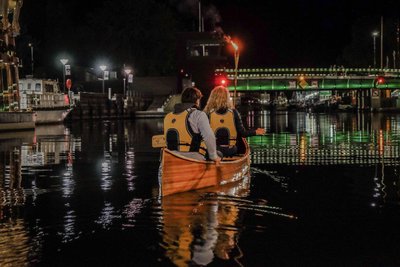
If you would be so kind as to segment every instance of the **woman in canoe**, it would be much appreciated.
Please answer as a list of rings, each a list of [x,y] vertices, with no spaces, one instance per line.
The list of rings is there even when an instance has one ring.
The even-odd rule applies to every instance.
[[[226,157],[232,156],[238,152],[237,141],[244,137],[265,134],[265,129],[261,128],[253,129],[246,129],[243,124],[240,114],[234,107],[227,88],[222,86],[217,86],[212,90],[206,105],[204,111],[209,117],[211,127],[214,132],[216,137],[217,149]]]

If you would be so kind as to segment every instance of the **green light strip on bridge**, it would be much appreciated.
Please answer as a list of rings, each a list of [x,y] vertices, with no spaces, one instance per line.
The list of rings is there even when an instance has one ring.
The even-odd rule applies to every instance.
[[[265,73],[282,73],[287,74],[300,73],[298,74],[312,73],[327,74],[327,73],[334,74],[332,73],[339,74],[337,73],[348,74],[357,73],[362,74],[360,73],[367,74],[377,74],[382,75],[395,74],[400,75],[400,69],[390,69],[368,68],[350,68],[332,67],[330,68],[262,68],[242,69],[238,69],[238,74],[245,74],[252,73],[256,74]],[[234,74],[236,70],[232,69],[217,69],[216,72],[224,72],[228,74]]]
[[[264,91],[287,90],[346,90],[369,89],[373,88],[382,89],[400,89],[400,79],[389,78],[385,78],[385,83],[374,86],[375,82],[374,78],[369,79],[361,78],[351,78],[341,79],[323,78],[305,79],[303,84],[301,81],[294,79],[273,79],[254,78],[250,79],[238,79],[236,90],[239,91]],[[230,91],[234,91],[234,81],[230,79],[228,87]]]

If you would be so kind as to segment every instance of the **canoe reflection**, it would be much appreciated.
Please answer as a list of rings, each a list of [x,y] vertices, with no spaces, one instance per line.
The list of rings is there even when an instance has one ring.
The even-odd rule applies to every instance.
[[[232,254],[235,247],[239,251],[236,240],[240,227],[237,226],[241,213],[239,209],[242,197],[248,196],[249,191],[250,179],[246,179],[236,183],[213,188],[188,192],[167,196],[162,198],[163,219],[163,239],[167,257],[178,266],[186,266],[189,264],[202,265],[206,265],[213,261],[216,257],[223,260],[227,260],[236,256]]]

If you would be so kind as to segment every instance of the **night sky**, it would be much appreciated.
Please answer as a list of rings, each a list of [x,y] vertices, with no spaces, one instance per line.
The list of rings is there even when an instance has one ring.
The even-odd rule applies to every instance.
[[[344,48],[352,43],[353,27],[359,21],[363,21],[367,26],[363,29],[357,29],[367,36],[370,47],[373,43],[371,33],[375,30],[380,30],[380,17],[396,20],[400,17],[400,1],[338,0],[292,0],[256,1],[218,1],[223,4],[214,3],[220,12],[224,31],[243,40],[246,45],[242,57],[242,63],[247,65],[290,66],[327,66],[335,64],[337,59],[342,55]]]
[[[220,25],[225,33],[240,41],[242,45],[241,54],[241,67],[327,67],[339,63],[347,48],[351,57],[361,57],[359,64],[355,58],[353,65],[369,64],[372,57],[372,31],[380,29],[380,21],[381,15],[390,28],[385,36],[388,40],[385,46],[389,52],[396,49],[396,36],[393,30],[400,16],[400,1],[382,1],[340,0],[336,1],[320,0],[275,0],[271,1],[229,0],[214,1],[202,0],[202,6],[206,31],[212,30],[215,25]],[[107,43],[100,34],[85,38],[84,28],[88,33],[94,31],[85,29],[93,15],[99,20],[108,21],[105,27],[112,27],[112,22],[124,16],[106,7],[101,11],[104,0],[67,0],[25,0],[20,20],[22,31],[19,40],[19,54],[22,59],[29,60],[29,53],[24,44],[33,40],[36,45],[37,62],[39,66],[48,64],[49,55],[59,49],[72,54],[76,53],[75,60],[77,64],[87,66],[94,65],[93,57],[87,57],[84,48],[86,41],[98,45],[97,49],[108,56],[111,61],[113,57],[113,50],[107,51]],[[138,13],[134,9],[135,4],[142,9],[150,2],[161,3],[173,10],[172,15],[176,22],[176,31],[197,31],[197,0],[146,1],[142,0],[122,1],[114,0],[115,5],[125,2],[132,8],[132,16],[144,16],[132,22],[128,14],[125,24],[134,24],[136,28],[144,28],[142,35],[157,40],[157,28],[146,30],[146,26],[140,25],[151,12],[148,8]],[[122,42],[118,36],[107,42]],[[147,44],[142,46],[142,50],[151,49],[152,45]],[[129,59],[140,61],[139,56],[132,55]],[[115,26],[115,30],[124,30],[120,27]],[[140,46],[134,50],[141,50]],[[126,28],[127,34],[130,28]]]

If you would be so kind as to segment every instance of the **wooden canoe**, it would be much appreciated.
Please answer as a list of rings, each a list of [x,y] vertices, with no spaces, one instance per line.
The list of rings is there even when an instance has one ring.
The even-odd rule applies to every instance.
[[[249,158],[250,150],[247,143],[243,138],[244,148],[244,153],[235,157],[225,158],[221,161],[219,165],[212,161],[202,161],[186,157],[181,154],[177,153],[166,148],[162,148],[162,157],[160,174],[159,174],[161,181],[161,194],[165,196],[181,192],[193,190],[235,182],[241,180],[249,175],[250,165],[250,160]]]

